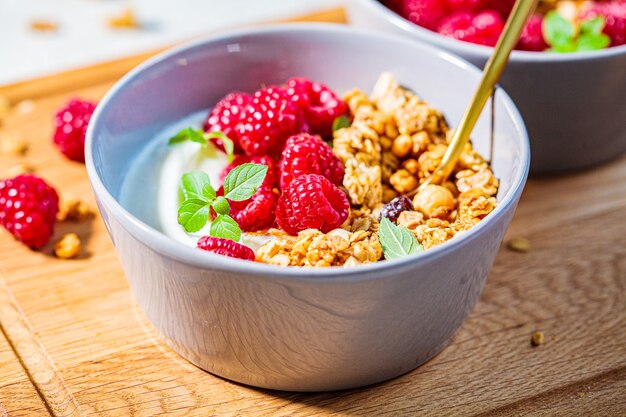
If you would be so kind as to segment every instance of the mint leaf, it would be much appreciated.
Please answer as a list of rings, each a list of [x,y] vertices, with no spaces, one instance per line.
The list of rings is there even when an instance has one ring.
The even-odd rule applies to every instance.
[[[196,142],[204,146],[207,144],[207,140],[204,136],[204,132],[201,130],[189,127],[184,129],[179,132],[173,137],[169,139],[168,144],[171,145],[188,141]]]
[[[590,33],[582,33],[578,38],[576,45],[576,51],[590,51],[604,49],[608,47],[610,43],[610,37],[604,34]]]
[[[216,198],[216,199],[212,204],[212,208],[214,209],[216,213],[224,215],[228,215],[230,211],[230,206],[226,198],[220,196]]]
[[[604,16],[597,16],[586,20],[580,23],[579,29],[581,34],[601,34],[605,24],[605,20]]]
[[[411,231],[404,227],[397,226],[388,219],[383,217],[379,225],[379,239],[382,246],[384,255],[386,259],[393,259],[402,257],[421,252],[423,249]]]
[[[340,129],[349,127],[350,125],[350,120],[345,114],[334,119],[332,126],[332,131],[334,132]]]
[[[217,131],[215,132],[211,132],[205,135],[207,140],[216,138],[221,140],[228,158],[229,163],[232,163],[234,158],[234,142],[227,136],[223,132]]]
[[[213,201],[216,197],[216,192],[213,188],[209,182],[207,182],[202,189],[202,194],[205,199],[209,202]]]
[[[203,172],[191,172],[183,174],[181,181],[181,187],[183,194],[185,200],[195,199],[203,201],[207,204],[215,198],[215,192],[211,186],[209,176]]]
[[[256,164],[246,163],[234,168],[227,176],[224,181],[224,197],[233,201],[243,201],[249,199],[253,195],[264,180],[268,170],[268,166],[261,164]]]
[[[212,221],[210,228],[210,236],[228,239],[239,242],[241,238],[242,232],[235,220],[229,216],[224,214],[220,214]]]
[[[563,53],[572,52],[576,51],[577,45],[577,44],[573,39],[553,47],[549,49],[549,51]]]
[[[569,50],[571,43],[572,45],[575,32],[575,29],[571,22],[566,19],[557,12],[555,11],[551,11],[546,14],[543,22],[542,31],[546,42],[553,47],[553,50],[559,52],[565,52]]]
[[[197,232],[205,226],[208,220],[209,210],[209,206],[206,201],[197,199],[188,199],[180,207],[178,211],[178,222],[187,232],[192,233]]]

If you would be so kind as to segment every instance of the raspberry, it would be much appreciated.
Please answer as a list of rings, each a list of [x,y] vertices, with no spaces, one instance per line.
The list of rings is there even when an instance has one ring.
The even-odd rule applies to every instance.
[[[252,102],[247,105],[240,121],[235,128],[240,144],[247,155],[254,156],[275,155],[280,153],[286,139],[290,136],[300,131],[303,122],[300,111],[285,90],[278,87],[269,87],[269,88],[257,91],[254,96]]]
[[[601,15],[605,17],[605,25],[603,32],[611,38],[610,46],[617,46],[626,44],[626,0],[617,0],[619,1],[601,2],[592,2],[589,8],[581,14],[580,19],[582,21]]]
[[[413,204],[410,198],[406,196],[400,196],[393,199],[388,203],[384,205],[381,211],[379,220],[385,217],[391,221],[395,223],[399,215],[404,211],[413,211],[414,209]]]
[[[204,124],[204,130],[207,132],[221,131],[235,143],[235,152],[241,152],[241,148],[237,139],[235,127],[241,120],[246,106],[252,102],[252,96],[245,93],[235,92],[227,95],[216,104],[209,114]],[[216,146],[224,152],[224,148],[221,139],[213,139]]]
[[[286,82],[286,89],[287,93],[297,105],[303,110],[306,121],[312,132],[328,137],[332,137],[332,126],[335,119],[347,113],[348,109],[345,103],[330,89],[326,85],[303,78],[292,78]]]
[[[209,236],[202,236],[197,243],[197,248],[222,255],[240,259],[254,261],[255,259],[255,255],[252,249],[246,246],[229,239],[220,238]]]
[[[272,158],[268,156],[258,156],[250,157],[246,155],[239,155],[234,159],[232,163],[225,167],[224,169],[220,174],[220,180],[223,182],[227,175],[236,167],[245,163],[263,164],[269,167],[263,184],[272,187],[278,184],[278,171],[277,162]]]
[[[405,0],[382,0],[381,2],[388,8],[400,14],[402,13],[402,8],[404,1]]]
[[[279,191],[271,186],[261,185],[252,197],[244,201],[236,201],[228,200],[230,207],[230,211],[229,215],[237,222],[242,231],[247,232],[252,232],[266,229],[274,225],[276,214],[276,206],[279,195]],[[224,189],[222,185],[215,193],[219,196],[224,196]],[[210,213],[211,218],[214,220],[217,215],[215,211],[211,208]]]
[[[14,178],[0,181],[0,223],[19,240],[31,248],[38,248],[44,246],[49,240],[53,232],[59,201],[56,191],[42,179],[33,175],[21,175]]]
[[[332,152],[331,148],[319,136],[315,136],[308,134],[298,134],[290,137],[287,141],[284,148],[280,165],[280,185],[282,190],[286,189],[292,180],[304,174],[318,174],[323,176],[336,185],[341,184],[344,174],[344,168],[343,164]]]
[[[499,13],[500,16],[505,19],[507,18],[512,10],[516,0],[482,0],[482,6],[476,11],[483,10],[488,10],[486,9],[494,10]]]
[[[96,106],[97,105],[91,102],[73,99],[68,102],[66,106],[60,109],[55,116],[55,131],[53,140],[61,152],[69,159],[80,162],[84,162],[84,150],[85,136],[89,121]]]
[[[262,185],[257,190],[253,196],[249,199],[244,201],[229,201],[231,209],[230,215],[238,224],[243,232],[250,232],[257,231],[269,228],[274,224],[276,216],[276,209],[278,198],[278,190],[275,192],[273,188],[266,185]]]
[[[447,0],[449,11],[453,11],[458,12],[463,11],[465,12],[476,13],[482,10],[489,8],[488,6],[489,0]]]
[[[522,32],[519,40],[516,49],[520,50],[541,52],[548,48],[548,46],[543,37],[542,27],[543,21],[543,15],[536,14],[531,17],[526,24]]]
[[[292,235],[309,228],[317,229],[325,233],[339,227],[348,217],[350,207],[346,194],[323,176],[315,174],[307,174],[298,177],[292,181],[279,198],[276,213],[276,221],[283,230]]]
[[[418,25],[431,30],[436,30],[440,22],[449,12],[447,2],[442,0],[405,0],[401,8],[401,14],[407,19]]]
[[[504,22],[499,14],[491,9],[474,15],[467,12],[458,12],[444,18],[441,23],[438,30],[440,34],[460,40],[468,42],[490,46],[495,46],[504,26]]]

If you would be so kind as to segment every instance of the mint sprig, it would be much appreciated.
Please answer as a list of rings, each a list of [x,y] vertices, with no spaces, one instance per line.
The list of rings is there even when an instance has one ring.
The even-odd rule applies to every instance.
[[[423,249],[412,232],[405,227],[395,225],[388,219],[383,217],[379,225],[379,239],[382,246],[384,255],[386,259],[394,259],[403,257],[423,251]]]
[[[545,41],[551,46],[550,51],[559,52],[589,51],[603,49],[609,46],[611,40],[606,34],[602,33],[605,23],[605,19],[602,15],[584,21],[580,23],[577,34],[576,29],[572,23],[561,15],[556,11],[551,11],[545,15],[542,30]]]
[[[176,135],[169,139],[168,144],[172,145],[189,141],[197,143],[205,147],[211,139],[220,139],[223,145],[228,158],[229,163],[232,163],[234,156],[234,142],[222,132],[217,131],[215,132],[205,132],[199,129],[195,129],[191,127],[187,127],[178,132]]]
[[[203,172],[192,172],[184,174],[181,179],[181,188],[183,199],[178,211],[178,223],[189,233],[195,233],[205,227],[208,221],[211,208],[218,214],[211,224],[209,232],[211,236],[229,239],[238,242],[241,238],[242,232],[235,220],[230,215],[230,205],[228,200],[237,201],[243,201],[251,198],[264,180],[268,170],[267,165],[257,164],[242,164],[231,171],[224,180],[224,196],[217,196],[215,189],[211,186],[209,176]]]

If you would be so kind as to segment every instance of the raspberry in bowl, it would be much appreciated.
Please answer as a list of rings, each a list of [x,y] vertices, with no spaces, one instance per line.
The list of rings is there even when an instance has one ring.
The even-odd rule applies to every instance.
[[[611,0],[596,2],[548,1],[540,3],[539,13],[528,22],[517,49],[512,53],[500,83],[513,99],[524,118],[530,136],[532,156],[531,173],[554,173],[587,168],[610,160],[626,152],[626,99],[626,85],[623,74],[626,67],[626,47],[624,43],[626,2],[622,0]],[[493,51],[492,46],[514,1],[468,0],[400,0],[386,5],[377,0],[356,0],[349,3],[349,21],[356,25],[385,32],[396,33],[436,46],[453,53],[480,67],[484,66]],[[566,29],[559,31],[551,30],[549,36],[546,30],[548,15],[555,26]],[[423,12],[433,22],[426,26],[420,17]],[[551,9],[557,4],[560,12]]]
[[[87,133],[86,164],[99,206],[136,300],[170,346],[194,364],[216,375],[259,387],[298,391],[335,390],[367,385],[408,372],[436,354],[446,345],[476,302],[523,188],[528,171],[529,149],[523,123],[506,93],[497,93],[495,101],[495,146],[490,153],[490,114],[484,113],[474,133],[473,144],[454,180],[458,195],[445,185],[411,199],[412,207],[392,201],[401,194],[409,193],[422,172],[435,163],[445,144],[447,131],[462,114],[480,75],[475,67],[434,49],[395,37],[328,25],[292,25],[230,33],[172,50],[145,63],[122,79],[98,105]],[[306,238],[332,246],[359,243],[359,256],[338,266],[328,266],[327,248],[304,246]],[[441,224],[484,209],[481,219],[452,238],[436,242]],[[380,120],[399,103],[423,117],[406,117],[397,132]],[[479,185],[493,195],[477,205],[457,207],[459,196]],[[379,225],[378,235],[395,235],[409,243],[385,249],[372,238],[374,225]],[[415,150],[396,140],[404,129],[431,130],[431,136],[415,132]],[[270,241],[286,247],[300,236],[302,245],[293,245],[285,263]],[[305,248],[303,259],[321,261],[315,265],[292,266],[297,247]],[[424,218],[431,222],[421,229],[420,252],[410,225],[421,225]],[[355,213],[371,206],[379,208],[378,216]],[[379,147],[366,147],[365,136],[374,144],[378,135]],[[230,125],[232,138],[222,133]],[[372,262],[354,263],[362,256]],[[491,155],[490,164],[478,155]],[[230,105],[218,105],[228,97]]]

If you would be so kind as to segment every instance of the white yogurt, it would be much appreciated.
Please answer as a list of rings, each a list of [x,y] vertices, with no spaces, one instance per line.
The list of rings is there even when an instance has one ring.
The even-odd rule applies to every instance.
[[[177,222],[178,210],[181,200],[180,181],[183,174],[194,171],[202,171],[208,174],[213,187],[217,189],[220,183],[219,174],[228,164],[227,156],[211,144],[204,148],[199,144],[191,142],[182,143],[171,146],[167,145],[167,139],[186,126],[195,126],[199,116],[197,114],[177,124],[176,129],[169,129],[163,137],[155,138],[155,142],[148,145],[137,158],[128,172],[120,191],[120,203],[138,218],[175,240],[190,247],[195,247],[199,238],[209,234],[210,222],[198,233],[188,234]],[[242,242],[256,251],[263,244],[272,238],[271,236],[249,235],[244,234]]]

